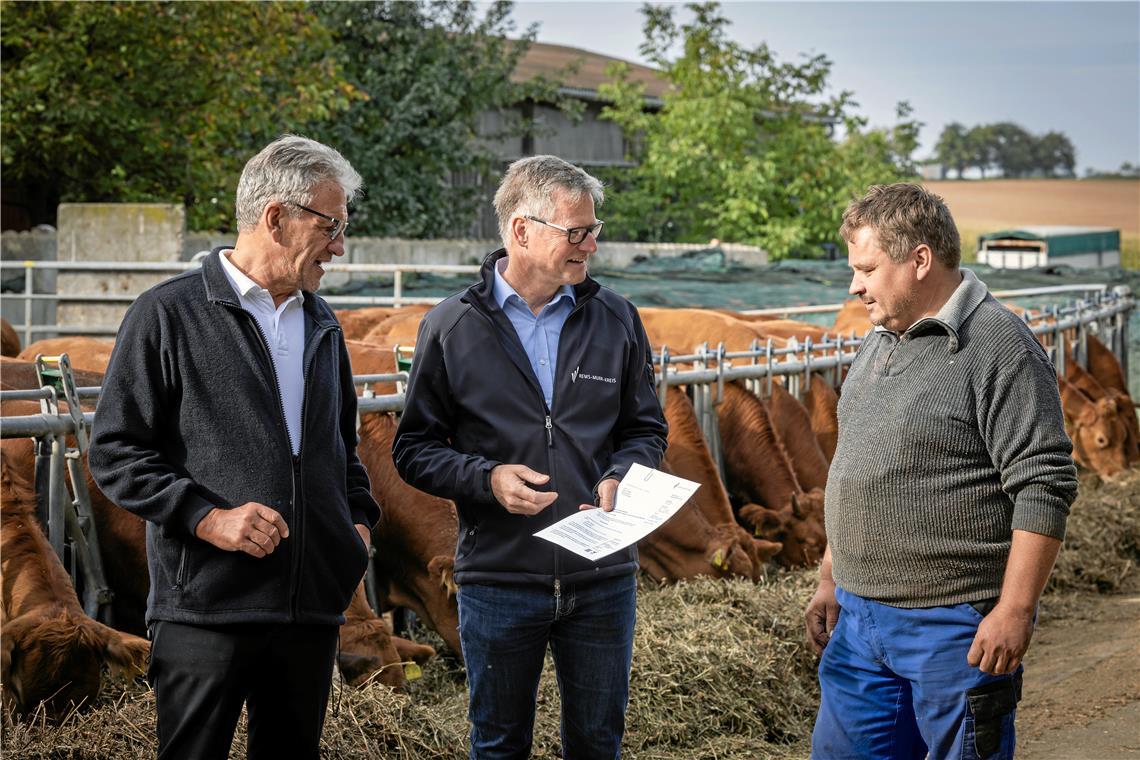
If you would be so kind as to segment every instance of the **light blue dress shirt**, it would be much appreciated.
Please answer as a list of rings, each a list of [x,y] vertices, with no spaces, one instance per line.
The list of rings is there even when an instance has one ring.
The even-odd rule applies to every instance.
[[[536,317],[519,294],[502,276],[501,269],[506,268],[508,257],[498,260],[494,273],[493,296],[514,327],[540,385],[548,408],[552,407],[554,380],[560,335],[566,320],[576,304],[573,288],[569,285],[563,285],[550,302],[546,304]]]

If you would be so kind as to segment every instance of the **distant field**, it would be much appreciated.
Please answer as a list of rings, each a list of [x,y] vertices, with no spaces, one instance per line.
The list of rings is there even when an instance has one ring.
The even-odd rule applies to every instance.
[[[983,180],[979,181],[932,181],[923,184],[945,199],[962,233],[964,257],[972,261],[978,234],[1027,225],[1055,224],[1118,227],[1122,234],[1122,257],[1127,268],[1140,269],[1140,180]]]

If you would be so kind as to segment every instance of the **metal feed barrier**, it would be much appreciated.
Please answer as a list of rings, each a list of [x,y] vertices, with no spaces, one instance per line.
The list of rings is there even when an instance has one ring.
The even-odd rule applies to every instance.
[[[42,401],[41,415],[0,417],[0,438],[34,437],[39,455],[48,461],[46,483],[37,478],[37,498],[45,498],[42,516],[51,544],[74,576],[83,576],[84,605],[89,615],[108,622],[112,591],[106,584],[88,495],[79,461],[95,414],[79,412],[79,401],[98,398],[99,388],[75,388],[69,377],[34,391],[0,391],[0,400],[31,399]],[[774,378],[782,378],[790,393],[801,399],[813,372],[821,373],[837,387],[862,342],[852,334],[777,346],[774,341],[755,341],[748,351],[728,352],[721,343],[715,349],[704,343],[687,354],[674,355],[666,345],[656,357],[658,394],[663,403],[668,386],[687,385],[703,433],[723,478],[723,458],[715,408],[722,401],[725,382],[740,381],[761,397],[770,393]],[[1095,333],[1118,358],[1127,377],[1128,319],[1137,303],[1128,288],[1107,289],[1102,285],[995,292],[1000,297],[1030,297],[1078,292],[1083,296],[1063,305],[1048,307],[1024,318],[1032,331],[1041,338],[1059,373],[1064,370],[1066,340],[1074,343],[1077,362],[1087,365],[1087,336]],[[403,408],[407,371],[353,377],[356,384],[362,387],[358,414],[400,412]],[[838,311],[841,304],[748,312],[781,315]],[[396,394],[375,395],[371,387],[378,383],[396,383]],[[395,347],[398,368],[406,368],[409,347]],[[375,581],[370,572],[366,582],[370,602],[376,607]],[[69,450],[65,444],[68,435],[76,435],[81,444]],[[62,414],[57,402],[62,392],[70,411]],[[79,485],[73,500],[67,494],[67,481]],[[66,355],[58,361],[61,368],[67,367]]]
[[[119,325],[59,324],[34,324],[32,305],[36,302],[130,304],[139,294],[36,292],[35,287],[35,272],[40,271],[87,272],[104,272],[118,274],[177,274],[200,266],[201,252],[190,262],[117,262],[101,261],[83,262],[16,260],[0,260],[0,270],[24,270],[24,289],[22,293],[5,293],[5,299],[22,299],[24,304],[24,323],[13,325],[25,344],[32,342],[35,336],[47,333],[74,335],[114,336]],[[329,273],[370,274],[390,274],[393,278],[392,296],[363,296],[359,295],[325,296],[324,300],[334,306],[397,306],[413,304],[434,304],[443,299],[432,297],[408,297],[404,295],[404,275],[408,273],[441,274],[455,275],[478,273],[478,265],[380,264],[354,264],[331,262],[323,267]]]

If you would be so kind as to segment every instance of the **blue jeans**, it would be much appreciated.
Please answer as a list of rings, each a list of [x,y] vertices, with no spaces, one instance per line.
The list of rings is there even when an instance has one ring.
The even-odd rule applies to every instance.
[[[527,758],[531,750],[537,691],[548,642],[558,679],[562,707],[561,728],[563,755],[568,760],[599,760],[619,757],[629,693],[629,681],[636,610],[636,576],[630,575],[562,589],[558,598],[551,587],[463,584],[458,592],[459,628],[470,693],[469,718],[472,724],[470,758]]]
[[[991,676],[968,664],[966,658],[982,616],[971,604],[905,610],[875,602],[836,588],[836,595],[842,611],[819,664],[821,703],[813,735],[812,757],[819,760],[889,758],[940,759],[1012,758],[1015,744],[1014,725],[1016,700],[1020,698],[1021,666],[1013,675]]]

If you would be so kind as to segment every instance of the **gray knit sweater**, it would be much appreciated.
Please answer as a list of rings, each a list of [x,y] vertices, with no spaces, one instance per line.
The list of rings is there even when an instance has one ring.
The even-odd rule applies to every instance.
[[[912,608],[968,602],[998,597],[1014,528],[1063,539],[1068,510],[1078,490],[1069,439],[1065,433],[1054,368],[1026,325],[996,301],[971,271],[963,270],[963,282],[936,316],[922,319],[901,335],[879,328],[867,335],[843,386],[839,407],[839,438],[826,489],[826,523],[836,583],[845,590],[890,605]]]

